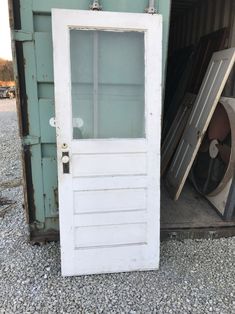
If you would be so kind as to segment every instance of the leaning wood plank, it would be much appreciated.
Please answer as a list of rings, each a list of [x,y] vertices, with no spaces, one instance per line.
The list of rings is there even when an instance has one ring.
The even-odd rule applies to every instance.
[[[166,182],[168,190],[172,198],[176,200],[178,199],[182,190],[195,158],[203,138],[220,97],[227,80],[235,61],[235,48],[231,48],[213,54],[212,58],[195,103],[184,132],[167,174]]]
[[[163,143],[161,151],[162,160],[161,163],[161,176],[163,176],[170,161],[179,142],[184,130],[186,125],[193,106],[193,104],[196,98],[196,95],[189,93],[187,93],[184,98],[175,118],[171,126]]]

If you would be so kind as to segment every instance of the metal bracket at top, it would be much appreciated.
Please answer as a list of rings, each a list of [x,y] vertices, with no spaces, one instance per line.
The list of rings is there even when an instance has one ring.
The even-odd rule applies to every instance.
[[[21,30],[12,30],[12,39],[16,41],[23,42],[33,41],[33,33],[26,32]]]
[[[155,0],[149,0],[149,7],[145,9],[145,12],[149,14],[156,14],[157,10],[156,12],[155,5]]]
[[[40,143],[40,138],[36,136],[28,135],[24,137],[22,141],[23,141],[23,145],[29,146],[34,145],[36,145]]]
[[[102,10],[102,6],[99,4],[99,0],[93,0],[93,3],[90,5],[90,9],[95,11],[99,11]]]

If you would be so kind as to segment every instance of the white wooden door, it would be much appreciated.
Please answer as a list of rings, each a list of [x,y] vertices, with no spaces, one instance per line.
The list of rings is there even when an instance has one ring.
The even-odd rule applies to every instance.
[[[163,176],[178,144],[182,135],[193,106],[193,104],[196,98],[196,95],[189,93],[187,93],[182,101],[175,117],[164,140],[161,150],[161,176]]]
[[[198,95],[195,101],[191,114],[189,118],[184,132],[167,174],[167,183],[168,189],[174,199],[178,199],[182,190],[195,158],[202,141],[204,135],[207,129],[215,109],[222,93],[227,80],[235,61],[235,48],[231,48],[213,54],[212,58]]]
[[[56,119],[58,167],[60,228],[62,272],[63,276],[113,272],[157,269],[159,265],[160,201],[160,144],[161,122],[161,82],[162,20],[160,15],[63,10],[52,9]]]

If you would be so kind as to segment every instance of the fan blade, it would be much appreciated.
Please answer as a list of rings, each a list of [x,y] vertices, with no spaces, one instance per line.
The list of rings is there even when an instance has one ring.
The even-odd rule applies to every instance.
[[[208,134],[209,140],[218,139],[219,141],[223,141],[227,136],[230,132],[230,125],[228,116],[226,111],[223,106],[219,103],[218,104],[210,122],[208,130]]]
[[[225,144],[220,144],[218,145],[219,153],[221,158],[225,164],[229,164],[231,152],[231,147]]]

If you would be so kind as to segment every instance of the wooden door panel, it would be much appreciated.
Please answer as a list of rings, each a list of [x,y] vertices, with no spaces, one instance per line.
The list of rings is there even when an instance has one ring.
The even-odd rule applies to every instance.
[[[52,9],[53,33],[57,147],[57,156],[59,180],[59,201],[62,274],[66,276],[111,272],[157,269],[159,265],[160,227],[160,141],[161,109],[161,77],[162,73],[161,54],[162,21],[159,15],[80,11]],[[108,44],[113,37],[118,38],[119,51],[111,52],[117,46]],[[69,162],[69,170],[65,174],[62,162]],[[74,46],[70,39],[78,41]],[[79,49],[85,39],[86,45]],[[131,39],[137,46],[130,45]]]
[[[184,130],[191,112],[193,104],[196,98],[196,95],[188,93],[187,93],[184,98],[175,118],[164,140],[161,151],[161,156],[162,160],[161,165],[161,175],[165,175],[164,174],[170,161],[173,156],[174,152],[176,149]]]
[[[167,187],[173,199],[177,200],[179,197],[192,165],[203,138],[222,92],[235,61],[235,48],[229,49],[214,53],[195,103],[179,145],[167,174]]]

